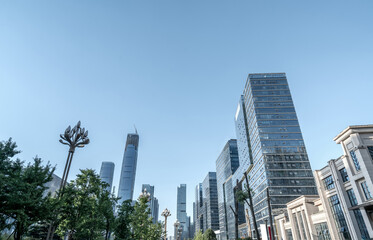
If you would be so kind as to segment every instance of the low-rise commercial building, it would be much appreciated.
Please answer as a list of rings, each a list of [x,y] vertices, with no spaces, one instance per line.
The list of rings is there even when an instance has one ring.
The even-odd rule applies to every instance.
[[[275,218],[278,239],[289,240],[304,240],[313,239],[329,240],[333,239],[350,240],[364,240],[373,238],[373,180],[373,125],[360,125],[358,126],[349,126],[334,138],[335,143],[341,144],[344,154],[337,159],[330,160],[327,166],[314,172],[317,187],[319,196],[302,196],[292,201],[287,204],[287,212],[280,215]]]

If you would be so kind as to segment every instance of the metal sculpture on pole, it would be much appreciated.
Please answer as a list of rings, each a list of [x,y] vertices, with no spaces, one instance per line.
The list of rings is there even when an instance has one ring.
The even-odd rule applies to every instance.
[[[165,232],[164,240],[167,240],[167,219],[170,215],[171,217],[171,215],[170,211],[166,208],[161,214],[161,216],[165,217],[165,228],[164,232]]]
[[[81,128],[81,122],[79,121],[72,129],[69,125],[63,134],[60,134],[60,138],[59,142],[65,145],[69,145],[69,150],[61,182],[58,194],[59,199],[62,197],[64,189],[66,185],[71,165],[72,160],[76,147],[81,148],[90,143],[88,136],[88,129],[86,132],[85,128]],[[47,240],[52,239],[54,234],[55,228],[54,223],[52,223],[48,230]]]

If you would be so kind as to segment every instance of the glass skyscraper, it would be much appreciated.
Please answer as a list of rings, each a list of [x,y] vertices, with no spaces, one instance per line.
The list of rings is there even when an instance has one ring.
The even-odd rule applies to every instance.
[[[224,147],[216,162],[217,189],[218,193],[219,220],[220,236],[222,240],[233,239],[235,236],[235,218],[234,214],[230,208],[231,207],[235,210],[235,197],[234,188],[237,183],[232,181],[232,175],[235,173],[239,166],[239,161],[238,154],[237,143],[236,139],[230,139]],[[244,207],[240,202],[238,211],[239,217],[239,224],[245,223],[245,218]]]
[[[177,189],[177,215],[176,217],[177,219],[180,223],[180,227],[182,227],[183,228],[182,239],[187,238],[188,238],[189,232],[188,233],[189,226],[189,222],[186,210],[186,184],[180,184],[179,188],[178,186]]]
[[[112,189],[113,177],[115,165],[113,162],[102,162],[100,172],[100,179],[105,182],[109,185],[107,188],[107,189],[110,193]]]
[[[219,219],[218,200],[217,185],[216,172],[209,172],[203,182],[196,187],[196,211],[197,215],[196,220],[196,233],[200,230],[204,232],[209,228],[215,231],[219,229]]]
[[[119,186],[118,193],[118,197],[120,197],[119,204],[126,200],[132,200],[133,196],[135,181],[137,163],[138,149],[139,140],[139,136],[136,132],[136,134],[128,134],[127,137],[122,165]]]
[[[153,223],[157,223],[158,221],[158,215],[159,207],[158,200],[155,196],[155,192],[154,187],[149,184],[143,184],[142,187],[142,192],[144,192],[146,188],[147,193],[151,194],[150,195],[150,200],[148,203],[150,211],[150,217],[152,217],[153,221]]]
[[[265,219],[268,219],[268,207],[266,199],[266,189],[269,188],[270,199],[272,208],[272,212],[274,216],[286,207],[286,203],[302,195],[317,195],[314,179],[297,117],[285,73],[266,73],[262,74],[249,74],[243,94],[240,99],[235,118],[236,129],[240,166],[233,177],[242,181],[244,171],[248,172],[250,187],[253,192],[254,211],[258,224],[263,224]]]

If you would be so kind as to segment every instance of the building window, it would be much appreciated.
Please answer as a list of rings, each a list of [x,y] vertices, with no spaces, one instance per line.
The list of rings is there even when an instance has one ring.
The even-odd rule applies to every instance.
[[[340,239],[345,240],[350,240],[351,238],[344,214],[339,200],[337,195],[332,195],[334,196],[329,197],[329,202],[333,215],[334,219],[338,229],[337,229],[339,233]]]
[[[353,189],[350,189],[346,191],[348,195],[349,199],[350,202],[352,207],[356,206],[358,205],[356,197],[353,191]]]
[[[370,239],[368,231],[365,223],[362,216],[360,209],[355,209],[353,210],[361,235],[361,236],[363,240],[366,240]],[[358,204],[356,197],[353,191],[353,189],[348,189],[347,192],[349,199],[350,202],[352,207],[357,206]]]
[[[366,200],[368,200],[372,199],[372,196],[370,192],[366,183],[366,181],[362,182],[361,184]]]
[[[329,232],[328,227],[326,222],[321,223],[315,224],[316,233],[317,233],[318,240],[332,240]]]
[[[334,183],[332,176],[331,175],[329,176],[324,179],[323,180],[325,189],[327,190],[334,189],[335,186]]]
[[[362,239],[364,240],[368,240],[370,239],[368,231],[362,216],[360,209],[356,209],[354,210],[353,210],[356,220],[358,224],[359,229],[361,234]]]
[[[286,235],[288,240],[293,240],[293,237],[291,229],[286,229],[285,232],[286,230]]]
[[[345,168],[343,168],[338,171],[340,172],[342,179],[342,181],[345,182],[349,181],[349,177]]]
[[[373,146],[369,146],[367,147],[370,155],[373,160]]]
[[[355,166],[356,171],[360,171],[361,170],[359,162],[356,155],[354,151],[350,151],[350,154],[352,159]]]

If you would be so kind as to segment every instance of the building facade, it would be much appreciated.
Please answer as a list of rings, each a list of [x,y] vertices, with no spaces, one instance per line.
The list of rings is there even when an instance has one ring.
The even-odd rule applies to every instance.
[[[219,217],[220,239],[225,240],[230,239],[234,239],[235,235],[235,217],[230,207],[235,208],[235,195],[234,188],[236,185],[236,183],[232,181],[232,177],[235,172],[239,166],[238,152],[237,145],[237,140],[231,138],[224,147],[221,153],[216,161],[216,169],[217,183],[218,199]],[[239,202],[238,214],[239,212],[239,225],[240,225],[246,222],[243,204]]]
[[[112,191],[112,187],[114,172],[115,164],[112,162],[102,162],[100,172],[100,179],[106,183],[108,184],[107,191],[111,192]]]
[[[341,144],[344,154],[338,159],[329,161],[327,166],[322,169],[315,172],[316,183],[319,189],[320,198],[326,208],[329,218],[329,230],[333,238],[346,239],[369,239],[373,238],[372,220],[373,214],[373,125],[362,125],[358,126],[349,126],[334,138],[335,143]]]
[[[187,188],[186,184],[180,184],[180,185],[177,189],[177,219],[180,223],[180,227],[182,228],[181,239],[187,239],[189,236],[189,221],[186,210],[186,188]]]
[[[322,203],[318,195],[311,195],[307,196],[302,196],[292,201],[287,204],[287,209],[281,214],[276,216],[275,219],[277,233],[277,239],[290,240],[332,240],[331,236],[329,232],[327,220],[327,216]]]
[[[145,191],[150,195],[150,200],[148,203],[150,211],[150,216],[153,220],[153,223],[157,223],[158,221],[159,207],[158,200],[155,196],[155,187],[149,184],[143,184],[142,187],[142,192],[146,192]]]
[[[54,174],[52,174],[52,180],[44,185],[48,188],[47,189],[43,195],[44,197],[48,195],[48,193],[51,193],[51,196],[55,197],[56,196],[59,189],[61,185],[62,179],[58,176]]]
[[[126,200],[133,200],[133,195],[135,182],[137,162],[138,150],[139,140],[139,136],[136,132],[136,134],[128,134],[127,137],[122,165],[119,186],[118,193],[118,197],[120,197],[119,204]]]
[[[339,158],[330,160],[327,166],[314,172],[317,187],[319,196],[303,196],[287,204],[287,213],[276,217],[277,234],[284,240],[332,240],[336,239],[345,240],[362,240],[373,239],[373,231],[372,227],[373,223],[373,184],[372,180],[373,174],[373,125],[362,125],[358,126],[350,126],[344,130],[333,139],[336,143],[341,144],[344,154]]]
[[[197,185],[196,190],[196,213],[197,213],[195,226],[196,232],[200,231],[205,232],[207,229],[211,229],[215,231],[219,229],[219,213],[218,202],[217,183],[216,172],[209,172],[203,182]]]
[[[240,166],[233,178],[242,180],[244,171],[248,173],[250,187],[253,193],[253,202],[255,215],[258,225],[263,225],[268,218],[268,209],[266,193],[268,187],[272,209],[272,213],[275,215],[285,209],[287,203],[302,195],[312,195],[317,194],[315,183],[293,102],[285,73],[265,73],[263,74],[249,74],[243,94],[240,99],[235,118]]]

